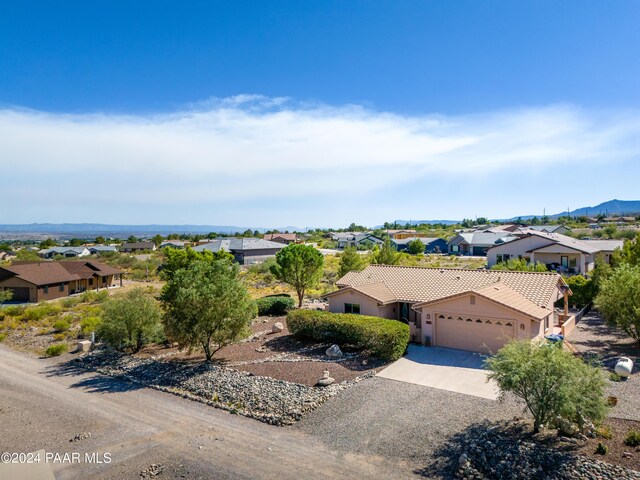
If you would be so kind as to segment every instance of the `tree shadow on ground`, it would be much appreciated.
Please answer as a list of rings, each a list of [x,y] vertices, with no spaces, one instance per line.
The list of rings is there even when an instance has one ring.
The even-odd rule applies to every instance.
[[[535,443],[534,449],[538,452],[543,451],[550,451],[553,456],[552,462],[541,464],[539,474],[527,478],[536,479],[553,478],[553,472],[575,464],[575,456],[570,454],[576,450],[576,446],[572,444],[557,444],[555,435],[542,436],[533,434],[531,426],[528,422],[512,422],[506,421],[494,422],[486,421],[470,424],[466,429],[453,435],[441,446],[432,453],[433,462],[423,468],[414,470],[413,474],[419,477],[428,478],[454,479],[461,464],[460,459],[463,453],[471,459],[472,465],[482,473],[484,478],[488,479],[497,478],[512,478],[493,474],[490,470],[492,463],[498,463],[487,457],[488,463],[473,460],[479,455],[469,453],[475,444],[483,444],[487,450],[487,440],[491,442],[488,450],[499,451],[499,455],[494,458],[507,460],[514,467],[519,463],[519,459],[514,457],[513,452],[507,452],[506,446],[520,445],[523,441]],[[513,478],[519,478],[515,472]]]
[[[62,376],[67,377],[91,374],[90,378],[85,378],[71,385],[70,388],[76,388],[85,390],[94,393],[118,393],[137,390],[145,387],[137,383],[133,382],[122,376],[107,376],[82,367],[76,359],[72,359],[62,363],[48,367],[45,372],[47,377]]]

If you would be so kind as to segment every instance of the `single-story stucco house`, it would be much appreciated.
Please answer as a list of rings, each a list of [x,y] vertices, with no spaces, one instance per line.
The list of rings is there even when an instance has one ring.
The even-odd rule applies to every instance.
[[[449,254],[458,255],[465,255],[482,256],[486,255],[488,249],[496,245],[508,242],[518,237],[508,231],[499,231],[495,232],[491,231],[479,230],[477,231],[460,233],[450,240],[447,245],[447,250]]]
[[[38,253],[39,256],[46,259],[50,259],[55,257],[58,255],[69,258],[74,257],[80,257],[89,256],[91,253],[87,247],[81,246],[79,247],[53,247],[41,250]]]
[[[12,301],[31,302],[38,302],[67,296],[87,290],[98,290],[116,286],[116,279],[122,286],[122,271],[96,261],[74,261],[18,262],[11,265],[0,267],[0,290],[11,290],[13,294]]]
[[[196,251],[200,252],[208,250],[213,252],[217,252],[223,250],[232,254],[237,262],[242,265],[249,265],[263,262],[273,257],[287,245],[283,244],[256,238],[219,238],[192,248]]]
[[[511,339],[535,339],[554,332],[555,315],[554,302],[565,297],[565,312],[559,315],[559,325],[564,325],[567,330],[573,326],[574,318],[568,315],[567,306],[571,291],[560,275],[555,273],[429,268],[376,265],[371,265],[360,272],[349,272],[337,282],[339,289],[326,295],[331,312],[369,315],[402,321],[409,324],[412,341],[432,345],[479,352],[495,352]]]
[[[490,248],[487,253],[487,263],[489,268],[496,264],[515,258],[523,258],[529,263],[544,263],[549,269],[571,274],[586,274],[594,269],[596,257],[600,256],[608,264],[614,249],[623,247],[623,240],[580,240],[560,234],[543,232],[528,229],[523,231],[518,239]]]
[[[91,254],[96,255],[113,252],[117,252],[117,250],[116,246],[112,245],[93,245],[87,247]]]
[[[421,241],[424,245],[424,253],[447,253],[447,242],[445,239],[434,237],[408,237],[400,239],[393,239],[392,243],[398,251],[406,251],[409,243],[415,240]]]
[[[300,240],[296,233],[272,233],[270,234],[265,234],[263,238],[264,240],[269,241],[285,244],[286,245],[294,243],[298,243]]]

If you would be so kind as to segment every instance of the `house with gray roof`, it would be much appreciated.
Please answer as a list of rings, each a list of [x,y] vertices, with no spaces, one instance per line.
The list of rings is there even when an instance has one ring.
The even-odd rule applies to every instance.
[[[221,250],[231,253],[234,257],[235,261],[242,265],[249,265],[263,262],[273,257],[287,245],[281,243],[255,238],[218,238],[194,247],[194,250],[200,252],[207,251],[217,252]]]
[[[524,259],[529,263],[543,263],[548,269],[570,274],[587,274],[594,268],[596,258],[601,257],[605,262],[609,263],[614,250],[623,246],[623,240],[580,240],[560,234],[544,232],[528,229],[521,232],[516,239],[505,244],[496,245],[488,250],[487,257],[489,267],[514,258]]]
[[[418,240],[424,244],[424,253],[447,253],[447,242],[445,239],[434,237],[410,237],[406,238],[398,238],[392,239],[392,242],[398,251],[404,251],[408,249],[408,244],[414,240]]]
[[[564,225],[532,225],[533,226],[526,227],[526,229],[535,230],[535,231],[551,233],[556,233],[566,235],[572,231]]]
[[[91,254],[99,254],[111,252],[116,252],[117,248],[113,245],[94,245],[87,247]]]
[[[457,235],[447,243],[447,250],[449,254],[456,255],[462,255],[485,256],[489,248],[501,244],[511,241],[517,238],[513,233],[506,231],[490,232],[492,231],[474,231],[472,232],[464,232]]]
[[[60,255],[67,258],[76,257],[82,257],[90,255],[90,251],[85,247],[53,247],[45,249],[39,251],[38,255],[43,258],[50,259]]]
[[[347,232],[347,233],[333,235],[333,239],[337,242],[337,246],[340,250],[351,246],[356,247],[360,246],[365,247],[368,245],[380,245],[384,243],[384,240],[368,232],[363,232],[351,233]]]

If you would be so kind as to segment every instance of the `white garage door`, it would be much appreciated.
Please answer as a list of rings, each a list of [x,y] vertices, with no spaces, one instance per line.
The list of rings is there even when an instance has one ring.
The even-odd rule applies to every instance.
[[[498,350],[510,339],[515,336],[515,320],[499,320],[484,318],[473,318],[437,313],[436,318],[436,326],[435,345],[439,346],[486,353],[494,353]]]

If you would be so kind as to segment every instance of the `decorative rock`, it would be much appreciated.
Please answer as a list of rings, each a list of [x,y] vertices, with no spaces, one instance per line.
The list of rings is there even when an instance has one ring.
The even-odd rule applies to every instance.
[[[280,322],[276,322],[272,327],[272,333],[279,333],[283,331],[284,329],[284,325]]]
[[[92,342],[89,340],[82,340],[77,342],[77,347],[76,352],[79,353],[88,352],[91,350]]]
[[[633,454],[632,452],[623,452],[623,455],[621,455],[625,458],[630,458],[634,455]]]
[[[621,357],[618,361],[615,366],[615,373],[621,377],[628,378],[631,374],[633,367],[633,361],[629,358],[625,357]]]
[[[335,380],[329,376],[329,372],[330,371],[326,370],[323,373],[323,377],[319,380],[318,381],[316,385],[318,386],[325,387],[330,385],[334,383]]]
[[[344,356],[341,350],[338,345],[334,344],[326,350],[326,355],[331,358],[341,358]]]

